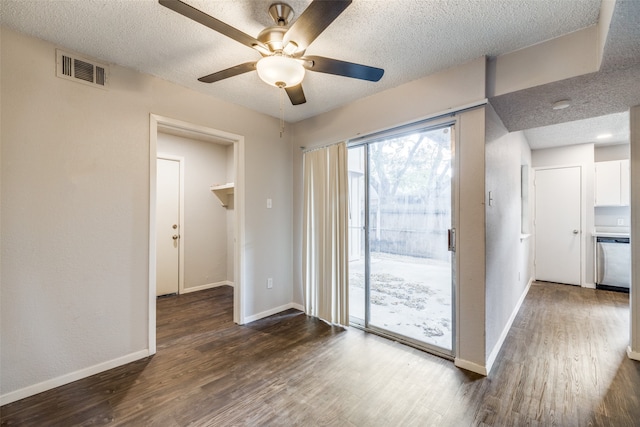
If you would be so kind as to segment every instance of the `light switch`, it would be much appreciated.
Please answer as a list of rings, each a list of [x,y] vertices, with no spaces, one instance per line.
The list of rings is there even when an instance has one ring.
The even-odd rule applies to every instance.
[[[272,200],[271,198],[267,198],[267,208],[270,209],[272,208]]]

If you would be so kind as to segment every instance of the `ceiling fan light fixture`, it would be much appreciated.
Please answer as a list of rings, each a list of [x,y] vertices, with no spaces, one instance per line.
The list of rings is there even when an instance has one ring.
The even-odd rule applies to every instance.
[[[305,75],[305,69],[300,60],[281,55],[272,55],[261,59],[257,62],[256,67],[257,72],[260,78],[266,83],[273,86],[282,88],[295,86],[301,83]]]

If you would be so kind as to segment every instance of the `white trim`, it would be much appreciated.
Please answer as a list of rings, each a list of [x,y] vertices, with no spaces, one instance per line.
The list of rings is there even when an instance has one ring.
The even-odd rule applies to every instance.
[[[295,303],[290,303],[271,309],[249,316],[245,316],[245,323],[249,323],[290,309],[295,309],[304,312],[304,308],[301,304]]]
[[[148,305],[148,346],[149,354],[152,355],[156,353],[156,301],[157,297],[156,292],[156,251],[157,243],[156,232],[157,178],[157,130],[158,122],[155,116],[151,113],[150,118],[150,145],[149,153],[150,157],[149,172],[149,242],[148,255],[149,262]]]
[[[185,234],[184,219],[184,198],[185,190],[184,192],[185,172],[185,158],[181,156],[177,156],[165,153],[157,153],[157,159],[161,159],[175,161],[179,163],[179,208],[178,228],[180,237],[178,240],[178,255],[179,259],[178,272],[178,293],[180,294],[184,292],[184,238]]]
[[[587,262],[586,257],[587,234],[586,201],[586,179],[584,175],[585,171],[582,164],[562,164],[560,165],[552,165],[537,167],[533,167],[534,175],[534,183],[533,187],[534,199],[533,215],[534,221],[533,232],[537,241],[536,213],[536,207],[538,202],[535,197],[537,192],[536,185],[537,172],[543,170],[551,170],[575,168],[579,168],[580,180],[580,239],[580,260],[579,283],[577,286],[585,287],[586,275],[586,266]],[[536,253],[536,243],[533,248],[534,264],[534,280],[538,279],[536,263],[537,254]]]
[[[303,312],[304,314],[305,310],[304,305],[302,304],[294,303],[290,303],[290,308],[298,310]]]
[[[505,325],[501,334],[496,344],[487,359],[486,366],[486,370],[488,374],[491,370],[493,365],[500,351],[518,313],[529,291],[533,281],[533,278],[530,278],[526,287],[515,306],[510,317]]]
[[[379,128],[369,131],[364,135],[360,135],[356,137],[344,137],[334,140],[318,141],[318,143],[308,147],[300,147],[303,151],[309,151],[346,141],[348,149],[352,146],[359,145],[360,137],[363,140],[375,134],[382,133],[413,124],[446,117],[453,118],[457,115],[472,109],[485,106],[489,103],[488,98],[484,98],[477,101],[467,104],[442,110],[438,112],[415,118],[390,126]]]
[[[451,259],[452,264],[451,267],[452,281],[451,286],[452,294],[451,299],[452,307],[452,311],[451,315],[453,324],[451,329],[453,333],[451,345],[452,346],[450,354],[455,359],[461,347],[460,342],[461,329],[460,310],[460,284],[459,280],[460,252],[458,249],[460,246],[459,234],[460,226],[460,212],[459,208],[460,204],[460,153],[459,149],[461,140],[460,139],[461,132],[460,117],[455,117],[453,124],[454,139],[451,156],[453,171],[451,186],[451,210],[452,214],[450,227],[456,231],[453,236],[454,240],[454,248]],[[487,100],[485,99],[485,105]]]
[[[640,352],[633,351],[629,345],[627,348],[627,357],[633,360],[640,361]]]
[[[458,123],[457,117],[462,113],[477,108],[486,106],[489,100],[485,99],[472,103],[431,114],[404,122],[390,127],[384,128],[348,139],[346,144],[349,148],[363,144],[371,140],[382,138],[389,135],[427,128],[435,128],[439,126],[446,126],[450,123],[457,125]],[[316,145],[315,147],[303,150],[307,151],[316,149]]]
[[[63,385],[106,371],[150,356],[149,352],[146,349],[123,356],[82,369],[23,388],[0,396],[0,406],[8,404]]]
[[[156,354],[156,257],[155,251],[156,241],[155,231],[156,223],[156,174],[157,140],[158,129],[177,130],[208,136],[220,141],[233,143],[234,148],[235,182],[234,202],[235,218],[235,229],[234,275],[235,279],[234,294],[234,322],[238,324],[244,324],[244,250],[245,246],[244,237],[245,216],[244,197],[245,160],[244,137],[239,135],[150,113],[150,139],[149,156],[150,160],[149,177],[149,257],[148,340],[149,354]]]
[[[486,367],[480,365],[466,360],[455,357],[454,361],[454,365],[460,368],[482,375],[487,377],[488,373]]]
[[[229,286],[234,287],[234,283],[230,281],[220,281],[222,282],[218,282],[206,284],[198,286],[184,288],[181,292],[182,293],[184,294],[199,291],[217,287],[224,286]]]

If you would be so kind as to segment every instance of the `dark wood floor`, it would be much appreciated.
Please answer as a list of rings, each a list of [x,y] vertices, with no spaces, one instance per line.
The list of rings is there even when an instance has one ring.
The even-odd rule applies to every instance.
[[[454,367],[451,362],[353,328],[348,330],[332,327],[292,310],[241,327],[232,323],[232,291],[229,286],[158,300],[158,353],[152,357],[1,407],[1,425],[56,426],[88,425],[229,426],[431,426],[493,425],[498,426],[578,426],[583,425],[640,426],[640,363],[625,358],[629,327],[628,295],[546,283],[533,285],[488,379]]]

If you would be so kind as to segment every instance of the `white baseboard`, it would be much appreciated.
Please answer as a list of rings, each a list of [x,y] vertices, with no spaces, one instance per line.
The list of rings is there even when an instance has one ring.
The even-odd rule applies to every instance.
[[[581,286],[584,288],[592,289],[596,289],[596,284],[594,283],[585,283]]]
[[[291,308],[304,312],[305,312],[305,310],[304,305],[296,303],[290,303]]]
[[[0,396],[0,406],[8,404],[63,385],[91,376],[122,365],[144,358],[149,356],[149,351],[146,349],[133,353],[95,365],[48,380],[10,392]]]
[[[281,312],[290,309],[294,309],[299,310],[304,312],[304,308],[302,305],[295,303],[290,303],[268,310],[249,316],[245,316],[244,320],[246,324]]]
[[[627,349],[627,354],[629,358],[633,360],[640,361],[640,352],[633,351],[630,346]]]
[[[234,287],[234,282],[228,281],[220,281],[222,282],[218,282],[197,286],[193,287],[183,288],[182,293],[184,294],[203,290],[217,287],[222,286],[230,286]]]
[[[527,295],[533,281],[533,278],[531,278],[528,283],[524,291],[520,297],[505,326],[496,344],[493,349],[490,353],[487,359],[487,373],[490,372],[499,352],[503,345],[515,319]]]
[[[488,371],[485,366],[480,365],[469,361],[458,358],[454,358],[454,365],[460,368],[479,374],[484,376],[488,376]]]

